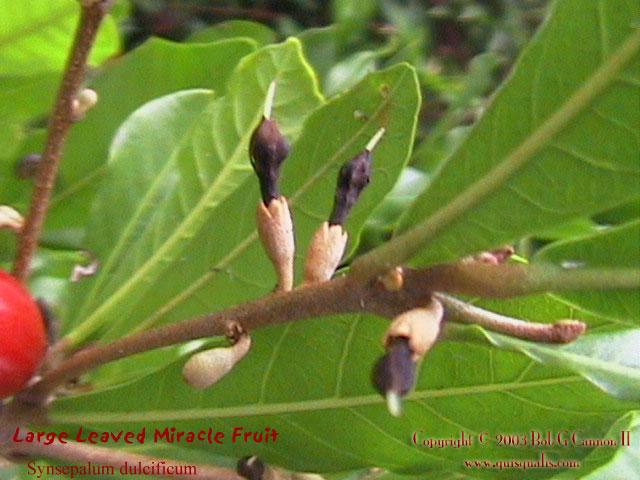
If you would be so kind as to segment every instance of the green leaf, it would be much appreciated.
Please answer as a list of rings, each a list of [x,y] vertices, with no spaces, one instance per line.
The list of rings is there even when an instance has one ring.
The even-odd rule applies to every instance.
[[[614,225],[623,223],[640,217],[640,197],[630,202],[628,202],[601,213],[594,218],[599,222]]]
[[[228,40],[206,45],[185,45],[154,38],[129,53],[105,70],[90,86],[98,92],[100,100],[83,121],[75,125],[71,132],[67,143],[56,190],[48,216],[46,241],[55,240],[62,232],[75,231],[73,246],[80,247],[85,226],[85,221],[104,171],[103,167],[107,159],[109,146],[118,126],[136,109],[148,101],[171,92],[192,88],[210,88],[221,94],[225,92],[227,80],[240,60],[255,49],[255,44],[247,39]]]
[[[303,254],[311,237],[322,221],[328,218],[332,205],[337,175],[341,165],[363,149],[369,139],[384,120],[389,132],[375,149],[373,164],[372,183],[364,192],[346,224],[352,250],[357,244],[359,233],[369,213],[390,189],[407,160],[413,136],[419,99],[414,71],[406,66],[399,66],[384,72],[371,75],[352,91],[329,103],[314,113],[305,124],[299,139],[292,146],[292,152],[283,169],[282,192],[288,196],[296,227],[298,250]],[[197,315],[266,294],[275,284],[273,269],[257,239],[254,214],[259,198],[256,179],[250,174],[214,211],[209,220],[187,244],[188,257],[180,257],[149,289],[148,293],[137,299],[128,295],[119,308],[132,308],[128,318],[113,312],[105,322],[111,326],[104,338],[117,338],[128,332]],[[140,241],[134,246],[123,237],[118,242],[105,240],[105,249],[121,244],[110,256],[121,255],[121,274],[108,276],[109,264],[115,264],[115,259],[103,265],[102,278],[96,280],[115,290],[136,271],[137,248],[146,253],[150,248],[147,243]],[[283,84],[278,91],[275,116],[287,131],[287,124],[300,121],[304,116],[304,102],[318,102],[311,90],[307,89],[308,99],[284,100],[291,95]],[[196,155],[188,151],[178,155],[184,162],[185,182],[194,175],[186,167],[205,152],[216,150],[210,141],[201,148],[194,148]],[[108,303],[113,301],[108,292],[87,294],[87,286],[75,292],[76,300],[84,302],[88,312],[94,296]],[[175,207],[155,210],[159,222],[162,216],[174,215]],[[245,174],[250,169],[245,149],[242,163]],[[354,111],[366,113],[362,118],[354,119]],[[224,133],[229,131],[222,126],[228,123],[217,122]],[[127,231],[134,234],[137,229],[129,225]],[[298,261],[297,272],[301,272],[303,265]],[[294,92],[304,92],[299,86]],[[215,138],[225,138],[222,133]],[[239,219],[229,223],[229,218]]]
[[[568,269],[586,267],[603,267],[632,269],[640,279],[640,251],[637,246],[640,238],[640,219],[621,226],[609,229],[599,233],[571,240],[556,242],[539,251],[533,258],[534,263],[550,263]],[[562,292],[557,295],[583,308],[611,318],[640,322],[640,290],[605,290],[597,292]]]
[[[335,64],[327,74],[325,86],[324,90],[327,97],[331,97],[350,88],[361,80],[368,74],[375,70],[375,65],[380,53],[373,51],[362,51],[354,54]]]
[[[73,292],[75,318],[67,326],[83,322],[72,334],[75,340],[81,339],[108,325],[115,328],[123,324],[126,332],[141,320],[135,304],[147,293],[157,297],[157,284],[168,279],[177,281],[171,290],[175,293],[186,278],[178,271],[184,266],[201,274],[210,268],[189,256],[189,264],[185,265],[185,252],[199,234],[208,232],[203,246],[223,255],[229,252],[209,243],[225,229],[208,230],[210,224],[221,220],[228,222],[224,205],[252,173],[247,152],[249,139],[261,116],[266,91],[270,81],[277,81],[278,90],[274,113],[285,135],[296,136],[303,118],[320,103],[314,79],[302,57],[299,43],[294,39],[281,44],[265,48],[243,59],[229,80],[229,93],[212,103],[200,117],[192,109],[182,115],[174,114],[171,105],[153,102],[139,109],[120,129],[112,146],[107,179],[97,199],[87,245],[100,258],[102,267],[98,275]],[[165,117],[168,125],[156,120]],[[192,131],[188,129],[190,122],[195,122]],[[215,241],[227,247],[227,241]]]
[[[541,366],[519,354],[461,342],[440,342],[424,361],[415,392],[405,401],[405,415],[397,420],[388,414],[382,397],[374,392],[369,377],[376,358],[382,355],[381,339],[388,321],[370,316],[342,316],[310,320],[255,332],[251,351],[229,376],[205,391],[194,391],[180,380],[182,361],[125,386],[74,398],[60,399],[53,407],[52,419],[72,433],[79,426],[110,431],[147,429],[148,436],[157,428],[174,427],[178,430],[199,430],[206,426],[225,433],[225,443],[216,446],[216,453],[236,457],[254,453],[269,462],[296,470],[327,472],[375,466],[399,472],[427,474],[450,470],[464,471],[463,460],[476,459],[501,460],[513,458],[538,459],[543,448],[527,446],[509,447],[496,446],[495,435],[507,433],[531,435],[531,431],[582,431],[585,438],[601,438],[617,418],[636,403],[618,401],[564,368]],[[420,438],[459,439],[462,431],[474,439],[471,447],[430,449],[412,444],[414,432]],[[279,435],[274,443],[231,443],[231,434],[236,426],[252,432],[275,428]],[[555,445],[544,449],[545,459],[581,459],[590,452],[585,447]],[[488,446],[479,445],[477,435],[484,430],[491,434]],[[195,451],[208,451],[208,444],[192,444]]]
[[[571,370],[580,374],[608,393],[622,399],[640,401],[640,357],[636,348],[640,340],[640,329],[601,334],[588,334],[569,344],[560,346],[530,342],[499,334],[474,326],[461,326],[451,325],[449,331],[455,340],[471,340],[480,338],[482,342],[487,340],[497,347],[518,350],[538,362]]]
[[[249,38],[255,41],[260,47],[275,42],[277,37],[276,32],[267,26],[260,23],[242,20],[229,20],[195,32],[185,41],[191,43],[205,43],[227,39],[242,37]]]
[[[395,239],[358,260],[353,269],[366,276],[404,262],[417,254],[417,263],[429,264],[496,247],[576,217],[602,210],[638,196],[640,189],[640,167],[637,154],[640,144],[637,127],[640,123],[640,61],[640,31],[631,25],[640,15],[640,4],[635,0],[610,3],[593,0],[564,0],[557,3],[545,27],[522,54],[512,74],[482,118],[457,151],[441,169],[427,191],[419,197],[402,220]]]
[[[12,0],[0,0],[0,75],[29,75],[52,71],[61,71],[65,65],[79,17],[80,5],[76,0],[48,0],[44,2],[16,2]],[[104,21],[92,50],[89,61],[91,65],[97,65],[116,54],[119,49],[119,38],[116,23],[108,16]]]
[[[639,410],[633,410],[622,417],[614,424],[604,438],[616,441],[615,448],[609,445],[597,447],[582,461],[580,470],[570,469],[552,477],[553,480],[597,480],[622,479],[636,479],[640,470],[640,414]],[[628,432],[623,438],[623,432]]]

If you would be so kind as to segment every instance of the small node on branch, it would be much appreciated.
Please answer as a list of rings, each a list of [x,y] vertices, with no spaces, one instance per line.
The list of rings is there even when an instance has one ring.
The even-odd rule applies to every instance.
[[[385,396],[390,413],[394,416],[400,416],[402,412],[401,399],[413,389],[415,381],[417,366],[425,355],[431,349],[438,337],[444,312],[442,305],[439,301],[432,299],[428,306],[409,310],[396,317],[392,322],[383,341],[388,353],[380,359],[374,369],[374,383],[379,392]]]
[[[398,291],[402,289],[404,285],[404,280],[403,267],[398,266],[383,274],[378,277],[378,280],[387,291]]]

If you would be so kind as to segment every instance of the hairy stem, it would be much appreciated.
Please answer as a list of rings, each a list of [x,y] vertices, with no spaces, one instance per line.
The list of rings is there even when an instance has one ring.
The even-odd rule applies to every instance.
[[[29,211],[19,239],[13,272],[15,276],[25,283],[29,276],[31,260],[35,252],[50,200],[64,145],[73,121],[72,104],[83,82],[88,57],[101,23],[114,0],[99,0],[89,5],[82,5],[80,22],[77,29],[71,53],[64,74],[52,116],[49,124],[47,138],[41,162],[39,166]]]
[[[211,480],[245,480],[232,469],[200,464],[196,464],[164,458],[148,456],[129,452],[70,441],[63,443],[58,439],[49,445],[38,442],[12,442],[3,448],[8,453],[40,458],[52,458],[77,464],[81,462],[91,463],[94,469],[98,465],[112,467],[116,475],[120,468],[146,468],[148,472],[153,472],[152,477],[160,477]],[[183,471],[196,472],[183,474],[169,473],[168,467],[173,467],[171,471],[176,472],[175,467],[182,467]],[[24,438],[27,432],[20,428],[20,438]]]

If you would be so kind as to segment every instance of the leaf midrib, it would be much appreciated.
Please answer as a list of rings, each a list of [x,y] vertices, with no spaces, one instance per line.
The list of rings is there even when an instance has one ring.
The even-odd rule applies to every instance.
[[[294,413],[341,408],[347,408],[385,404],[385,399],[377,394],[368,394],[343,398],[330,397],[321,399],[265,404],[255,404],[229,407],[207,408],[197,408],[185,410],[157,410],[129,411],[125,413],[112,413],[105,411],[94,413],[52,413],[54,423],[80,423],[98,422],[102,424],[111,423],[195,420],[217,418],[223,418],[271,415],[285,413]],[[509,382],[487,385],[469,386],[417,391],[406,397],[406,401],[430,398],[462,397],[466,395],[471,395],[495,393],[526,388],[532,388],[583,382],[587,382],[580,376],[572,375],[558,378],[535,380],[524,382]]]
[[[401,264],[421,250],[448,225],[469,211],[497,188],[504,184],[542,149],[600,94],[609,86],[633,58],[640,48],[640,31],[633,31],[629,38],[621,44],[602,66],[570,97],[541,125],[536,129],[500,163],[476,181],[449,203],[437,210],[415,227],[395,237],[385,244],[360,257],[353,263],[351,271],[353,275],[363,279],[372,277],[395,265]]]

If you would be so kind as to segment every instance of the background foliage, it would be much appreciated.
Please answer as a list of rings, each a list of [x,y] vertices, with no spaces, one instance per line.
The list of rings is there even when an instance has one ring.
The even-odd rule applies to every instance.
[[[254,211],[259,192],[248,162],[247,141],[257,123],[268,82],[278,80],[275,114],[293,147],[283,173],[283,192],[291,199],[300,263],[311,234],[328,215],[339,166],[358,152],[381,125],[388,133],[375,152],[373,180],[349,220],[349,259],[379,246],[398,233],[416,230],[424,241],[402,256],[422,266],[514,242],[521,260],[562,266],[640,269],[640,135],[639,1],[560,0],[556,3],[507,1],[355,2],[226,2],[222,6],[203,1],[174,2],[119,2],[100,33],[87,83],[100,94],[100,103],[71,131],[31,288],[52,303],[62,322],[61,331],[71,342],[102,341],[218,309],[267,294],[276,281],[255,234]],[[254,445],[223,444],[213,451],[207,445],[144,445],[144,452],[233,466],[238,456],[256,454],[287,469],[319,472],[336,479],[357,478],[370,467],[384,468],[384,478],[522,478],[522,470],[464,469],[463,460],[536,460],[542,451],[551,460],[581,460],[581,470],[527,469],[527,478],[637,478],[640,451],[637,414],[640,379],[638,290],[537,295],[510,301],[475,300],[477,304],[501,313],[543,322],[575,317],[589,322],[588,336],[562,347],[531,344],[472,327],[457,327],[430,353],[402,419],[391,418],[369,382],[372,365],[380,354],[386,320],[366,315],[323,318],[256,331],[250,356],[228,377],[209,390],[197,393],[182,383],[180,372],[187,353],[218,339],[168,348],[110,364],[89,375],[90,391],[57,401],[51,415],[59,429],[129,430],[174,427],[180,430],[277,428],[278,443]],[[1,0],[0,15],[0,202],[26,211],[31,182],[15,177],[21,155],[39,150],[78,10],[73,0],[17,3]],[[521,446],[429,449],[411,444],[412,432],[422,429],[432,438],[458,438],[460,434],[582,431],[583,438],[619,438],[619,430],[632,430],[633,447]],[[101,261],[98,274],[73,285],[67,280],[74,263],[88,263],[84,250]],[[16,245],[8,233],[0,232],[0,258],[8,266]],[[519,53],[545,15],[547,20],[525,49]]]

